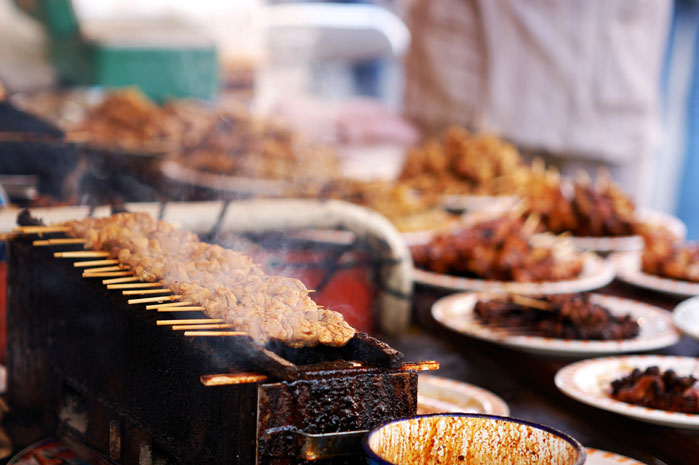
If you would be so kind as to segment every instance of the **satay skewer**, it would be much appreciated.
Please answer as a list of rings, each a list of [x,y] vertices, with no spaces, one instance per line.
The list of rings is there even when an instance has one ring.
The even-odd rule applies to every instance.
[[[48,246],[61,245],[80,244],[84,244],[86,241],[86,239],[80,238],[54,238],[56,239],[37,240],[33,241],[33,246]]]
[[[248,334],[244,332],[238,331],[185,331],[183,335],[187,337],[190,336],[194,336],[199,337],[197,336],[208,337],[219,337],[242,336],[247,336]]]
[[[111,284],[124,283],[135,282],[140,281],[140,278],[133,276],[129,277],[125,277],[108,279],[103,280],[102,283],[103,284],[107,285]]]
[[[124,283],[108,284],[106,289],[140,289],[153,288],[163,286],[162,282],[140,282],[136,283]]]
[[[99,278],[116,277],[120,277],[133,276],[133,271],[114,271],[112,272],[86,273],[82,273],[82,277]]]
[[[178,319],[162,320],[158,320],[156,323],[157,326],[180,325],[191,324],[195,325],[200,324],[204,324],[223,323],[224,319],[201,318],[203,319]]]
[[[131,268],[127,265],[115,265],[117,266],[112,266],[92,268],[83,270],[83,273],[87,274],[92,273],[99,273],[113,271],[121,271],[128,270]]]
[[[118,265],[120,262],[116,259],[104,259],[106,260],[101,260],[83,261],[74,263],[74,267],[79,268],[97,266]]]
[[[204,311],[206,308],[202,306],[182,306],[180,307],[160,307],[156,308],[157,312],[183,312]]]
[[[268,376],[262,374],[254,373],[240,372],[242,373],[220,374],[202,375],[200,378],[200,382],[205,386],[209,387],[214,386],[219,386],[237,384],[244,384],[255,383],[267,380]]]
[[[19,232],[25,234],[37,234],[48,233],[69,232],[71,227],[63,226],[19,226],[13,229],[15,232]]]
[[[440,366],[439,362],[435,361],[424,361],[420,362],[409,363],[403,363],[399,369],[402,371],[428,371],[439,370]]]
[[[513,294],[511,296],[512,302],[520,305],[538,309],[540,310],[549,311],[553,310],[551,304],[545,301],[544,301],[529,297]]]
[[[236,327],[232,324],[224,323],[216,323],[212,324],[190,324],[176,325],[172,326],[172,330],[176,331],[183,330],[208,329],[232,329]]]
[[[182,295],[171,295],[169,296],[162,296],[150,297],[134,299],[130,299],[126,302],[129,304],[135,304],[148,303],[161,302],[174,301],[183,297]]]
[[[194,303],[190,301],[179,301],[181,302],[162,303],[150,305],[146,306],[146,310],[150,310],[162,308],[174,307],[185,306],[189,306],[194,305]]]
[[[107,257],[111,254],[106,251],[85,250],[81,251],[54,252],[54,257],[59,258],[94,258]]]
[[[158,294],[163,293],[174,292],[170,289],[165,288],[161,289],[145,289],[123,290],[122,294],[127,296],[130,295],[141,295]]]

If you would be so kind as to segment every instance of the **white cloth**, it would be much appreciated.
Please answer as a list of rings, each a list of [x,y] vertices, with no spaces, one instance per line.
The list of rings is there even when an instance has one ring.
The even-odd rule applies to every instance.
[[[406,17],[414,37],[407,61],[406,113],[428,127],[435,128],[450,123],[461,123],[476,129],[495,132],[524,148],[623,165],[643,158],[649,160],[659,134],[658,113],[659,85],[672,2],[662,0],[414,0]]]

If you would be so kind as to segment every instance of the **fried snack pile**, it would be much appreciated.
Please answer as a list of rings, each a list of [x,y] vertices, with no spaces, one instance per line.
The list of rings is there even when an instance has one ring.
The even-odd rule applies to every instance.
[[[697,379],[692,376],[679,376],[672,370],[662,371],[656,366],[652,366],[643,371],[637,368],[628,375],[616,380],[611,383],[611,396],[620,401],[651,408],[693,414],[699,414],[699,386],[697,386]]]
[[[440,196],[419,193],[403,183],[395,183],[379,180],[367,181],[340,179],[326,184],[318,194],[320,197],[338,199],[361,205],[379,212],[393,223],[399,231],[404,232],[429,230],[448,226],[459,218],[450,214],[439,207]]]
[[[400,176],[401,181],[421,192],[448,194],[502,195],[515,194],[528,182],[528,168],[524,165],[516,148],[492,135],[484,134],[473,134],[463,128],[452,127],[443,133],[441,141],[431,140],[409,152]]]
[[[643,237],[645,246],[641,258],[641,267],[644,272],[669,278],[688,281],[699,282],[699,244],[689,242],[685,243],[664,226],[639,224],[636,231]]]
[[[585,174],[572,181],[572,192],[566,193],[565,181],[552,169],[546,170],[541,162],[535,161],[532,165],[529,183],[520,193],[530,206],[529,211],[538,215],[541,219],[542,226],[548,231],[555,233],[569,232],[576,236],[591,236],[595,237],[612,236],[629,236],[634,234],[635,222],[635,205],[611,180],[608,174],[601,173],[594,185]]]
[[[591,302],[588,294],[563,294],[542,297],[535,299],[547,306],[547,310],[531,307],[516,301],[510,296],[500,299],[482,300],[477,303],[474,310],[478,319],[487,325],[510,328],[515,331],[524,330],[544,337],[593,340],[615,340],[628,339],[638,336],[640,329],[638,324],[630,315],[614,316],[604,307]]]
[[[192,101],[172,101],[160,106],[150,101],[135,89],[109,93],[101,104],[92,109],[81,125],[72,129],[71,133],[103,146],[121,148],[136,152],[155,150],[165,151],[185,165],[198,170],[222,174],[267,179],[324,179],[337,176],[338,163],[334,154],[330,149],[309,143],[287,128],[271,121],[265,121],[253,118],[247,111],[237,108],[215,107]]]
[[[535,282],[564,280],[573,278],[581,273],[583,266],[582,255],[576,253],[564,242],[559,242],[550,247],[535,246],[530,243],[533,228],[525,226],[525,222],[520,215],[509,213],[493,219],[485,219],[454,232],[437,236],[429,243],[412,247],[411,250],[416,267],[430,271],[469,277],[506,281]]]
[[[149,101],[137,90],[132,89],[124,91],[109,93],[103,102],[92,109],[81,124],[69,130],[69,136],[77,134],[88,138],[90,142],[103,146],[111,146],[138,151],[146,145],[150,148],[156,145],[173,147],[177,145],[185,130],[185,122],[173,114],[173,108],[167,106],[161,107]]]
[[[109,251],[112,257],[130,266],[136,276],[147,282],[162,281],[163,285],[177,294],[183,295],[183,299],[204,306],[206,314],[213,318],[221,318],[261,343],[266,343],[269,339],[279,340],[292,347],[314,346],[320,344],[342,346],[354,336],[355,330],[348,325],[340,313],[319,308],[309,296],[309,290],[297,279],[267,275],[245,255],[214,245],[201,242],[194,233],[177,230],[169,223],[155,220],[145,213],[120,213],[107,218],[77,220],[63,223],[71,228],[70,236],[86,238],[85,248]]]

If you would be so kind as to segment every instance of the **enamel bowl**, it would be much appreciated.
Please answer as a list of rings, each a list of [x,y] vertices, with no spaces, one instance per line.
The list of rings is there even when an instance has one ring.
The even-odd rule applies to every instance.
[[[364,439],[363,446],[371,465],[416,465],[449,464],[478,465],[583,465],[586,459],[586,452],[579,442],[567,435],[551,428],[522,420],[512,418],[478,414],[433,414],[391,421],[369,432]]]

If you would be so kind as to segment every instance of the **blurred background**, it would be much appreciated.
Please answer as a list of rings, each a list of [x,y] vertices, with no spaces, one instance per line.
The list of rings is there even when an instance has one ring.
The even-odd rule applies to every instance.
[[[405,149],[455,123],[472,130],[491,132],[515,144],[525,157],[540,156],[566,174],[583,168],[591,173],[603,165],[640,206],[676,214],[688,225],[688,238],[699,238],[699,211],[694,207],[699,171],[696,98],[697,8],[695,1],[593,2],[542,2],[519,5],[515,2],[388,0],[383,1],[311,2],[244,0],[160,1],[110,0],[0,0],[0,81],[9,94],[23,97],[75,86],[82,89],[136,87],[156,102],[183,97],[240,103],[256,115],[271,115],[314,139],[343,145],[343,168],[356,177],[396,177]]]

